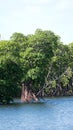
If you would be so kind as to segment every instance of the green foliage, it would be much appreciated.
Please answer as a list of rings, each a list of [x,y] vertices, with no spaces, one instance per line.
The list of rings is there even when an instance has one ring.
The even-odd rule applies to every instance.
[[[69,82],[68,78],[64,75],[61,77],[61,81],[64,87],[65,86],[66,87]]]
[[[15,32],[15,34],[14,32],[10,38],[11,41],[22,43],[26,41],[27,37],[25,36],[21,33],[19,33]]]
[[[60,41],[60,37],[57,35],[56,35],[51,31],[46,30],[44,31],[40,29],[37,29],[33,35],[30,35],[24,36],[24,34],[15,32],[16,33],[13,33],[9,41],[0,41],[0,102],[3,103],[10,103],[8,102],[12,101],[13,97],[16,97],[20,95],[20,82],[24,81],[28,82],[29,80],[33,81],[32,86],[32,88],[35,92],[36,93],[40,88],[44,86],[44,83],[47,87],[48,88],[44,89],[44,92],[50,95],[65,95],[65,91],[68,95],[68,92],[71,92],[71,94],[73,90],[72,86],[73,88],[73,43],[72,43],[68,45],[63,45]]]
[[[52,82],[52,88],[56,88],[56,81],[54,79]]]

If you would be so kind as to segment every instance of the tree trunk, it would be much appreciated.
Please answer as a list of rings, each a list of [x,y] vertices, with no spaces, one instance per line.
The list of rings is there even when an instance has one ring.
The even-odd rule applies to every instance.
[[[22,84],[22,89],[21,98],[21,102],[29,102],[33,100],[37,102],[38,100],[38,99],[34,93],[33,93],[31,89],[30,90],[28,86],[26,86],[23,82]]]

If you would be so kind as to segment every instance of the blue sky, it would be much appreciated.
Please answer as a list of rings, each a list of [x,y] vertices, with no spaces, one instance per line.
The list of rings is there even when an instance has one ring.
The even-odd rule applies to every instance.
[[[73,42],[73,0],[0,0],[0,29],[1,39],[9,39],[12,34],[12,33],[17,32],[23,33],[25,35],[29,34],[33,34],[37,28],[39,28],[43,30],[50,30],[57,34],[61,37],[61,41],[65,44],[67,44]]]

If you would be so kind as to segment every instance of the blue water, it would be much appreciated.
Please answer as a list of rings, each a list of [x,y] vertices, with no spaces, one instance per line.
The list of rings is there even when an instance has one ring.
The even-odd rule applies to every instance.
[[[20,103],[18,99],[15,104],[9,105],[0,105],[0,130],[73,130],[73,97],[65,97],[63,98],[53,98],[45,99],[45,101],[38,103],[32,103],[28,104]]]

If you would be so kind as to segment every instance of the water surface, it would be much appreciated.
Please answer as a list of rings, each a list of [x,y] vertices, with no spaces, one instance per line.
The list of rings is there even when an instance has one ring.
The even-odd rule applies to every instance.
[[[65,97],[63,98],[53,98],[45,99],[45,101],[37,103],[20,103],[20,102],[18,99],[15,104],[7,105],[0,105],[0,130],[73,130],[73,97]]]

